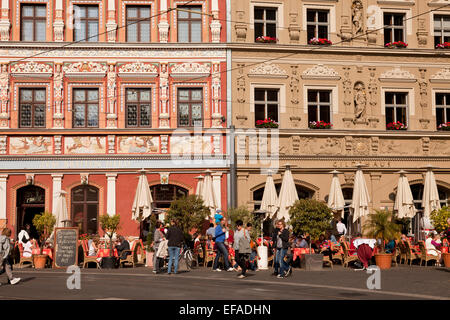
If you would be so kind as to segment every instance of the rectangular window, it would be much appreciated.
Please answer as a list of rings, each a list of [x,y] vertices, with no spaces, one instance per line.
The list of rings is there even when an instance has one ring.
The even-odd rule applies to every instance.
[[[178,126],[182,127],[203,126],[203,120],[202,116],[203,110],[203,90],[196,88],[184,88],[182,89],[178,89]]]
[[[307,36],[309,41],[314,38],[320,38],[329,39],[329,10],[325,10],[307,9]]]
[[[450,42],[450,15],[434,15],[434,37],[435,47],[439,44],[443,44],[445,42]]]
[[[19,90],[19,128],[45,128],[46,112],[46,89],[40,89],[24,88]]]
[[[99,124],[99,89],[73,89],[73,127],[76,128],[98,128]]]
[[[201,14],[202,10],[202,6],[178,6],[179,10],[178,11],[178,42],[188,43],[197,42],[202,42],[202,16]]]
[[[21,41],[46,41],[46,5],[21,4]]]
[[[384,40],[385,44],[400,41],[405,42],[405,13],[384,13]]]
[[[277,37],[277,8],[268,8],[254,7],[254,21],[255,35],[255,39],[262,36],[270,37],[275,38]]]
[[[269,89],[255,88],[254,94],[255,106],[255,125],[257,120],[264,120],[269,118],[277,122],[279,121],[278,113],[279,109],[279,89]]]
[[[151,127],[151,89],[140,89],[130,88],[126,90],[126,127]]]
[[[126,42],[150,42],[151,27],[150,24],[151,23],[150,18],[151,6],[127,6],[126,15],[126,21],[127,25],[126,30]]]
[[[442,124],[449,122],[450,122],[450,93],[436,93],[435,100],[436,98],[436,126],[438,127]]]
[[[93,42],[98,42],[99,26],[99,13],[98,6],[78,5],[74,5],[74,41]]]
[[[408,126],[407,119],[408,97],[408,93],[392,92],[385,92],[385,107],[386,121],[386,125],[390,123],[396,122],[400,122],[405,125]]]
[[[329,123],[331,122],[331,95],[332,91],[328,90],[308,90],[308,123],[313,121],[317,122],[322,121]]]

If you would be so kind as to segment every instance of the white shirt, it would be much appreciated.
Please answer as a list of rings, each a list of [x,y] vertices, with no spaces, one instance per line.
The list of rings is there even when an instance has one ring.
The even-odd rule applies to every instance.
[[[338,222],[336,226],[337,230],[339,234],[344,234],[344,236],[347,232],[347,229],[345,225],[346,224],[341,223],[343,222]]]
[[[20,242],[23,246],[25,244],[22,241],[23,237],[26,236],[24,237],[28,240],[30,240],[30,237],[26,230],[21,230],[19,233],[18,238],[19,244]]]
[[[23,244],[23,257],[24,257],[28,258],[32,256],[32,246],[31,241],[26,242],[28,243]]]

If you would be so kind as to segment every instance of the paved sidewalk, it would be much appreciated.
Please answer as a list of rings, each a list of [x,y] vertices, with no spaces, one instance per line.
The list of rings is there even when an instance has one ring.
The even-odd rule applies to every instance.
[[[246,279],[237,279],[238,272],[212,272],[210,268],[201,268],[175,275],[153,274],[150,268],[139,267],[108,270],[88,269],[81,269],[81,290],[69,290],[66,285],[69,275],[62,269],[52,269],[36,270],[28,268],[14,270],[15,275],[24,280],[17,286],[6,285],[6,277],[0,278],[0,299],[153,299],[172,299],[203,300],[225,299],[237,300],[260,299],[283,299],[292,300],[315,299],[362,299],[366,300],[379,299],[417,299],[422,300],[443,299],[450,300],[450,269],[446,268],[407,266],[400,266],[381,272],[381,290],[371,290],[367,289],[367,280],[370,275],[364,271],[356,271],[338,266],[332,270],[328,268],[318,272],[310,272],[300,269],[294,269],[292,277],[279,279],[271,275],[270,271],[249,272]]]

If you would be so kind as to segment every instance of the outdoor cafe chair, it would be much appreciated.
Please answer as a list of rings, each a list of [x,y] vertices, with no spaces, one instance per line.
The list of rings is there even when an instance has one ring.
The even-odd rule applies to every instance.
[[[349,263],[354,261],[358,261],[359,259],[356,252],[352,254],[350,254],[349,245],[348,243],[344,241],[345,242],[341,242],[341,246],[342,246],[344,252],[343,259],[343,263],[344,267],[348,267]]]
[[[424,243],[423,241],[419,241],[420,255],[420,266],[422,266],[422,262],[424,261],[425,263],[425,267],[427,267],[427,265],[428,261],[433,260],[437,262],[438,262],[439,257],[434,255],[428,254]]]
[[[403,241],[404,244],[406,248],[406,256],[408,262],[409,260],[409,264],[410,266],[412,265],[412,261],[415,260],[420,259],[420,252],[414,251],[416,250],[412,248],[409,241]]]
[[[81,245],[83,250],[83,268],[84,268],[90,263],[95,263],[98,269],[101,269],[96,255],[94,256],[89,256],[88,253],[89,253],[88,246],[88,240],[80,240]]]
[[[121,267],[123,267],[123,264],[128,263],[126,264],[131,264],[134,269],[136,263],[138,262],[137,259],[137,251],[138,245],[140,245],[138,241],[133,241],[132,247],[131,250],[126,250],[122,251],[122,255],[124,253],[129,253],[126,257],[125,259],[120,258],[119,265]]]
[[[28,262],[31,263],[32,267],[34,267],[33,256],[29,257],[24,257],[23,255],[24,249],[22,244],[20,243],[18,243],[19,252],[20,252],[19,268],[23,268],[23,264]]]

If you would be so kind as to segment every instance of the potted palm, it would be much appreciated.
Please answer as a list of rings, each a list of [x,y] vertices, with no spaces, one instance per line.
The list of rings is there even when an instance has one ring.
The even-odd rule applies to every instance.
[[[56,218],[54,217],[52,213],[46,211],[43,213],[35,215],[32,222],[39,234],[40,238],[40,251],[39,255],[34,255],[34,265],[36,269],[41,269],[45,268],[45,266],[47,259],[47,255],[43,253],[44,246],[46,241],[53,231],[54,226],[56,222]]]
[[[331,209],[324,203],[311,199],[300,199],[302,200],[297,200],[291,208],[289,212],[294,233],[299,234],[310,234],[310,254],[306,254],[304,257],[304,262],[306,266],[306,270],[319,271],[323,268],[323,254],[311,254],[311,243],[315,240],[329,228],[333,215]]]
[[[395,223],[393,213],[387,210],[376,210],[374,214],[369,215],[369,219],[368,220],[363,227],[363,231],[373,238],[379,240],[380,245],[379,246],[380,251],[375,254],[375,258],[376,264],[380,269],[388,269],[391,267],[392,259],[392,254],[386,253],[385,247],[385,243],[394,239],[400,239],[400,234],[401,226]]]
[[[102,259],[102,267],[110,269],[114,267],[113,248],[113,244],[112,239],[114,235],[119,228],[120,220],[120,216],[121,215],[117,214],[113,216],[109,216],[108,214],[104,214],[99,217],[101,227],[104,232],[108,237],[110,241],[109,242],[110,245],[109,256]]]

